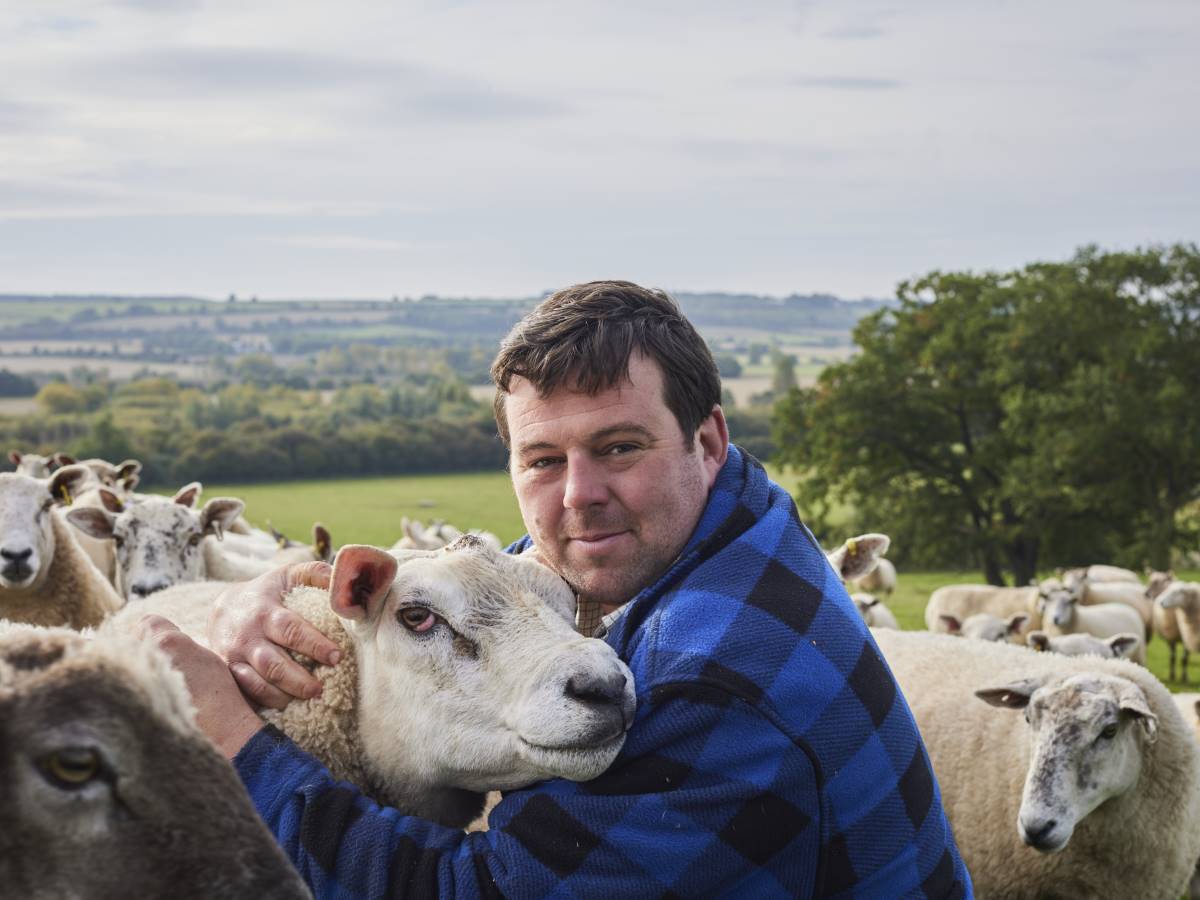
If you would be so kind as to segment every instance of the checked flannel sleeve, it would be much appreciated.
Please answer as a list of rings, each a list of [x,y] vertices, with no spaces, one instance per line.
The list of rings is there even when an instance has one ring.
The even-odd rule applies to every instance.
[[[558,779],[508,794],[490,815],[491,831],[469,835],[375,805],[349,784],[335,782],[323,767],[275,730],[264,727],[234,761],[260,813],[317,897],[509,897],[808,896],[813,890],[820,845],[818,795],[809,758],[751,705],[715,687],[687,683],[659,686],[640,699],[638,722],[616,763],[603,776],[582,785]],[[797,804],[797,798],[811,798],[812,808]]]

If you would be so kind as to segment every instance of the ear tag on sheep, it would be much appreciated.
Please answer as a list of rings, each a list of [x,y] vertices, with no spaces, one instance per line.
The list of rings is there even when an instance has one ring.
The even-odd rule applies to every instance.
[[[853,539],[846,540],[847,554],[852,557],[856,555],[857,551],[856,541]]]
[[[69,490],[68,485],[64,483],[60,486],[60,490],[64,503],[69,506],[73,504],[73,499]]]

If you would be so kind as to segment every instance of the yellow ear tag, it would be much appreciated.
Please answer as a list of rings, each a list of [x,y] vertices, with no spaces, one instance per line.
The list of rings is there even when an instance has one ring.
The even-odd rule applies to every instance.
[[[60,486],[60,492],[66,505],[71,505],[73,501],[67,485],[65,484]]]
[[[852,539],[847,541],[847,554],[852,557],[856,555],[857,550],[856,545],[856,541]]]

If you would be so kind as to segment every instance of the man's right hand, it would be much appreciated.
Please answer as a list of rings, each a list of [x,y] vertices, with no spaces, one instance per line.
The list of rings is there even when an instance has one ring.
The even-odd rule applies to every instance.
[[[320,695],[321,683],[287,653],[292,650],[328,665],[335,665],[342,657],[337,645],[305,619],[283,606],[281,598],[294,587],[305,586],[328,589],[332,567],[324,562],[307,562],[282,567],[248,582],[233,584],[219,595],[210,612],[207,629],[210,645],[225,660],[242,691],[262,706],[282,709],[294,698],[308,699]]]

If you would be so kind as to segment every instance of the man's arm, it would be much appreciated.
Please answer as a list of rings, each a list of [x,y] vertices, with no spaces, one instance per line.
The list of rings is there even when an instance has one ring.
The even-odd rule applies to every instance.
[[[819,871],[821,811],[815,776],[807,755],[753,708],[724,693],[693,685],[666,686],[643,698],[625,749],[609,772],[583,785],[557,780],[508,794],[490,815],[490,832],[469,835],[377,806],[352,787],[334,781],[318,763],[273,729],[260,730],[233,762],[264,819],[317,896],[523,897],[576,896],[710,896],[723,893],[759,897],[812,895]]]

